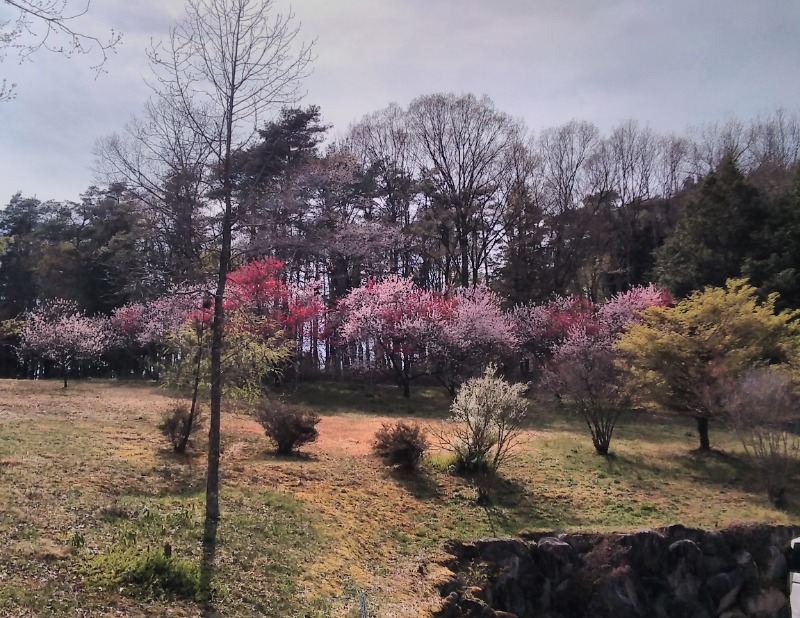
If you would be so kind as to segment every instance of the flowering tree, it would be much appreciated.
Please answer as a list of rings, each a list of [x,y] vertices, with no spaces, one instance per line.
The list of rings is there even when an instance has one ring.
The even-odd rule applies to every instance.
[[[570,331],[579,327],[585,327],[590,330],[594,328],[593,319],[596,308],[592,302],[582,297],[576,295],[568,297],[558,296],[547,304],[539,305],[531,303],[517,306],[511,310],[509,318],[516,338],[525,356],[523,360],[524,373],[530,372],[530,359],[537,361],[540,366],[544,366],[556,347],[565,341]]]
[[[201,311],[203,292],[198,288],[179,288],[168,294],[147,302],[127,304],[114,310],[110,317],[110,324],[115,334],[114,341],[117,348],[126,351],[140,362],[144,362],[149,374],[155,366],[156,371],[167,363],[170,355],[176,347],[180,347],[180,334],[183,326],[191,316]]]
[[[65,389],[68,385],[68,370],[81,360],[96,360],[112,345],[114,337],[108,319],[103,317],[89,317],[82,313],[74,302],[61,299],[56,299],[29,313],[21,332],[20,355],[33,354],[54,362],[61,368]]]
[[[374,348],[383,355],[393,370],[398,383],[403,389],[404,396],[410,397],[410,381],[416,376],[412,373],[415,362],[424,356],[425,348],[438,324],[447,318],[452,310],[451,304],[440,295],[425,291],[416,286],[411,279],[392,275],[380,281],[370,280],[366,285],[352,290],[339,302],[338,309],[341,321],[338,333],[344,342],[366,344],[367,348]]]
[[[430,353],[433,370],[451,394],[455,395],[456,388],[466,379],[482,374],[488,364],[500,362],[516,348],[517,338],[509,316],[502,311],[500,297],[485,286],[481,285],[473,288],[459,288],[451,299],[449,310],[442,315],[431,335]]]
[[[671,296],[666,290],[651,284],[647,286],[636,286],[627,291],[616,295],[598,307],[598,321],[601,325],[600,331],[606,331],[615,336],[620,334],[629,325],[641,322],[643,312],[650,307],[665,307],[674,303]]]
[[[317,293],[318,287],[317,282],[311,282],[305,286],[284,283],[279,274],[285,263],[272,258],[266,257],[250,262],[229,274],[225,305],[226,310],[241,313],[240,318],[250,315],[260,326],[263,336],[272,337],[279,333],[284,337],[295,341],[295,349],[298,354],[302,352],[305,332],[309,324],[321,315],[323,308]],[[243,326],[246,321],[239,320],[239,327]]]
[[[612,436],[620,414],[632,406],[632,398],[625,374],[620,367],[614,346],[616,339],[629,324],[638,323],[642,318],[642,312],[650,306],[665,306],[671,302],[670,296],[659,288],[650,286],[635,288],[615,296],[601,305],[591,314],[583,314],[580,320],[560,320],[561,324],[573,321],[563,340],[554,347],[544,375],[544,384],[563,402],[583,417],[589,429],[596,452],[605,457],[608,453]]]
[[[469,379],[458,393],[451,406],[450,417],[451,424],[447,433],[439,437],[456,456],[458,468],[465,472],[477,472],[488,470],[495,472],[511,456],[513,447],[520,439],[529,403],[523,395],[528,385],[520,383],[512,384],[497,376],[496,366],[490,364],[481,376]]]

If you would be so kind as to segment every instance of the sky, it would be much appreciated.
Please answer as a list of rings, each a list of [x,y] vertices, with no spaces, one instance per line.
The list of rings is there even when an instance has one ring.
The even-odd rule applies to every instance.
[[[800,0],[430,0],[293,0],[273,0],[275,11],[292,10],[301,25],[301,39],[316,41],[313,73],[304,81],[304,104],[317,104],[336,135],[364,115],[396,102],[404,106],[418,96],[441,92],[487,94],[500,110],[523,120],[535,132],[576,119],[594,122],[604,133],[629,118],[660,132],[686,133],[690,127],[735,117],[745,121],[781,107],[800,112]],[[121,130],[152,95],[146,81],[151,72],[145,52],[151,41],[166,40],[170,26],[184,14],[182,0],[92,0],[88,13],[73,23],[82,31],[104,36],[112,29],[123,33],[123,40],[98,77],[90,67],[98,57],[67,57],[41,51],[22,64],[11,49],[0,63],[0,77],[16,83],[17,98],[0,104],[0,207],[17,192],[42,199],[74,200],[91,185],[104,182],[93,173],[95,140]],[[8,4],[0,0],[0,23],[10,16]]]

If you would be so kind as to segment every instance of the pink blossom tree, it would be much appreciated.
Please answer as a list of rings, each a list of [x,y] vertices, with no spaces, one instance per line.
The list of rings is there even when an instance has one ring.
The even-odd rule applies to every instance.
[[[641,313],[649,307],[653,306],[660,307],[671,305],[673,300],[670,294],[665,290],[651,284],[647,286],[636,286],[625,292],[619,293],[599,306],[597,319],[602,326],[600,330],[607,331],[615,336],[620,334],[628,324],[639,323]]]
[[[339,301],[338,310],[340,320],[339,335],[344,342],[366,345],[368,349],[373,349],[383,356],[391,367],[405,397],[410,397],[410,382],[416,376],[413,372],[414,364],[424,357],[427,345],[437,324],[445,320],[452,310],[450,303],[440,295],[425,291],[416,286],[411,279],[392,275],[382,280],[370,280],[363,286],[352,290]]]
[[[77,304],[71,301],[60,299],[55,299],[28,314],[21,332],[20,346],[19,351],[21,355],[33,354],[57,364],[63,373],[64,388],[68,387],[68,371],[81,361],[98,360],[103,353],[110,348],[114,340],[114,332],[107,317],[89,317],[79,310]]]
[[[616,338],[623,332],[627,325],[638,321],[642,311],[651,306],[664,306],[671,303],[671,297],[664,291],[651,285],[646,287],[637,287],[615,296],[578,320],[573,322],[562,341],[554,346],[543,377],[543,382],[562,402],[582,416],[590,431],[596,452],[607,457],[614,430],[620,415],[632,406],[632,397],[625,375],[617,360],[617,353],[614,346]]]
[[[110,317],[110,325],[113,330],[115,347],[126,352],[148,368],[147,373],[155,372],[169,362],[180,337],[181,329],[190,317],[194,316],[203,319],[201,306],[204,298],[204,292],[198,288],[178,288],[160,297],[144,303],[133,303],[122,306],[113,311]]]
[[[438,376],[453,397],[457,388],[468,378],[481,375],[487,366],[500,363],[516,349],[518,341],[509,315],[503,312],[499,295],[491,291],[484,284],[471,288],[458,288],[451,299],[450,308],[435,325],[436,327],[431,334],[430,351],[432,370]]]

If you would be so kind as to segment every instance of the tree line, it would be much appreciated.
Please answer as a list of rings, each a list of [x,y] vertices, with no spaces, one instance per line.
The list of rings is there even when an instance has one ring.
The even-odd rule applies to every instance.
[[[320,295],[327,308],[369,279],[395,275],[412,279],[422,290],[441,292],[486,284],[501,295],[505,306],[546,301],[557,295],[581,294],[596,302],[634,286],[657,282],[679,298],[706,285],[721,285],[730,277],[747,276],[763,294],[777,290],[786,306],[797,306],[800,299],[797,280],[800,118],[782,110],[746,125],[735,121],[703,127],[689,137],[661,136],[633,121],[624,122],[604,136],[590,123],[576,121],[532,135],[522,124],[499,111],[487,97],[434,95],[418,98],[405,109],[393,105],[354,124],[342,137],[323,148],[326,128],[316,107],[284,109],[279,118],[260,129],[258,143],[234,156],[231,172],[231,198],[236,217],[232,238],[233,266],[266,256],[282,261],[285,282],[318,282]],[[98,161],[110,182],[105,188],[90,187],[77,202],[45,202],[15,194],[0,215],[0,319],[12,319],[52,298],[70,299],[86,312],[107,314],[126,303],[151,300],[180,285],[205,281],[221,235],[219,215],[214,212],[219,171],[173,115],[153,104],[121,133],[98,141]]]

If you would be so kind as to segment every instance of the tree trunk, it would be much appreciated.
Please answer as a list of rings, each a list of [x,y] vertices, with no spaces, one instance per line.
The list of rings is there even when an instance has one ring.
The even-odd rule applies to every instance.
[[[709,419],[705,417],[696,417],[697,424],[699,435],[700,441],[700,445],[699,450],[704,451],[709,451],[710,449],[709,432],[708,434]]]
[[[403,393],[404,398],[410,398],[410,378],[411,364],[409,358],[403,358],[402,363],[402,371]]]
[[[468,239],[464,236],[459,237],[460,251],[460,283],[462,288],[467,289],[470,287],[470,274],[469,251]]]
[[[195,372],[190,413],[184,428],[183,434],[179,442],[174,448],[175,452],[184,453],[187,447],[192,430],[196,413],[199,387],[202,356],[202,347],[203,335],[205,328],[201,321],[200,326],[200,330],[198,334],[198,341],[195,362]]]
[[[219,501],[219,471],[222,382],[222,354],[224,327],[224,296],[231,256],[232,216],[232,205],[228,196],[223,224],[216,293],[214,300],[214,313],[212,325],[211,356],[210,360],[211,380],[209,432],[206,503],[206,518],[213,520],[220,518]]]

